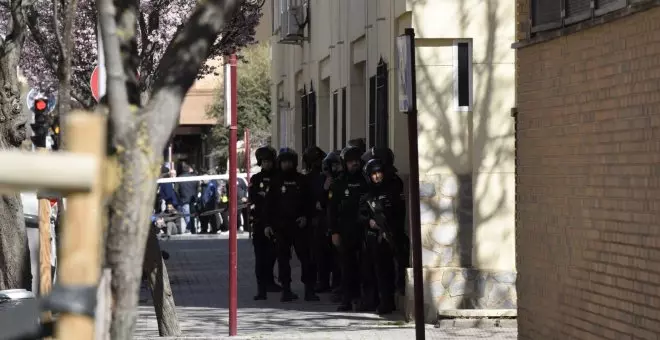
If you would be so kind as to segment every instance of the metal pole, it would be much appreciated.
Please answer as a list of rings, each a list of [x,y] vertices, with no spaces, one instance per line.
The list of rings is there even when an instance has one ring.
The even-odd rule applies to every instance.
[[[230,59],[230,95],[231,99],[230,112],[231,117],[230,124],[229,157],[229,193],[230,197],[229,212],[229,292],[229,335],[233,336],[237,335],[237,221],[238,212],[237,205],[237,130],[237,91],[236,87],[237,83],[237,59],[235,54],[231,54]]]
[[[245,128],[244,138],[245,146],[244,150],[245,156],[245,163],[246,179],[249,184],[251,173],[251,158],[250,137],[250,133],[249,128]]]
[[[408,114],[409,157],[410,174],[409,185],[410,202],[409,207],[409,220],[412,242],[413,258],[414,296],[416,340],[424,340],[425,336],[423,283],[421,231],[420,214],[419,171],[418,148],[418,127],[415,60],[415,34],[413,28],[405,28],[405,34],[410,36],[411,80],[412,92],[411,105],[412,109]]]

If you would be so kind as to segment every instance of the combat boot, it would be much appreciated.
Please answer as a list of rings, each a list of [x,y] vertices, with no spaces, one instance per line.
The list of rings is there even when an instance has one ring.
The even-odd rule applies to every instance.
[[[305,289],[305,293],[304,300],[307,301],[320,301],[320,297],[314,293],[314,287],[310,285],[306,285]]]
[[[267,292],[266,287],[261,286],[258,288],[258,292],[257,295],[255,295],[253,299],[256,301],[263,300],[267,300]]]
[[[298,295],[297,295],[290,290],[290,288],[283,287],[282,293],[281,296],[281,302],[290,302],[298,299],[299,298]]]
[[[325,281],[319,281],[316,286],[315,291],[317,293],[323,293],[328,292],[331,288],[331,287],[328,282],[324,280]]]
[[[282,292],[282,287],[276,283],[274,282],[270,282],[272,283],[268,284],[267,291],[275,293]]]
[[[396,310],[396,307],[393,296],[391,297],[387,296],[389,297],[383,298],[381,298],[381,301],[376,310],[377,315],[384,315],[389,314]]]
[[[346,312],[353,311],[353,305],[351,301],[344,301],[337,307],[337,311],[340,312]]]

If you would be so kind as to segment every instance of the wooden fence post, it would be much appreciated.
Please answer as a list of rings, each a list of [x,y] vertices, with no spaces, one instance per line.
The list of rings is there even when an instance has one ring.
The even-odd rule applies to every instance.
[[[74,287],[98,286],[101,270],[102,216],[103,209],[102,204],[103,189],[102,174],[106,147],[106,117],[102,115],[76,111],[68,114],[64,117],[65,144],[70,152],[92,156],[96,159],[96,165],[94,169],[94,179],[91,191],[87,192],[76,192],[68,194],[66,212],[61,239],[61,254],[58,263],[58,285]],[[90,340],[94,338],[95,330],[94,317],[69,313],[62,313],[59,317],[56,326],[56,338],[64,340]]]

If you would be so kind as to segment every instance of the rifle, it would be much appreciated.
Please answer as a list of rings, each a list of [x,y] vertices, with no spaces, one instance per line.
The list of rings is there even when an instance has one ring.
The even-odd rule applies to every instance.
[[[394,252],[394,244],[391,239],[391,231],[385,218],[382,213],[376,211],[375,207],[367,201],[367,205],[368,205],[372,213],[372,219],[375,221],[379,228],[378,232],[379,240],[383,239],[387,242]]]

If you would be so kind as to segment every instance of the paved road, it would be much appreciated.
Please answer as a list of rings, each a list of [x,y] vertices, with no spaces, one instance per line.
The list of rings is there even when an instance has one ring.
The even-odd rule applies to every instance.
[[[238,242],[239,263],[238,268],[238,336],[230,339],[414,339],[413,325],[404,324],[399,316],[383,318],[371,314],[355,313],[338,313],[334,304],[330,303],[328,295],[322,295],[322,301],[311,303],[302,301],[284,304],[279,302],[279,294],[271,294],[268,301],[252,301],[256,289],[253,272],[254,260],[251,242],[244,236],[240,236]],[[226,235],[209,236],[186,236],[161,242],[161,247],[169,252],[171,256],[167,263],[180,322],[185,338],[224,339],[228,331],[228,244]],[[469,328],[435,328],[431,325],[427,329],[427,339],[517,339],[516,328],[473,329]],[[147,300],[141,305],[136,335],[140,339],[158,338],[158,331],[151,301]],[[299,277],[299,267],[293,270],[294,290],[302,296],[302,285],[294,280]],[[141,294],[144,301],[150,295],[144,289]]]

